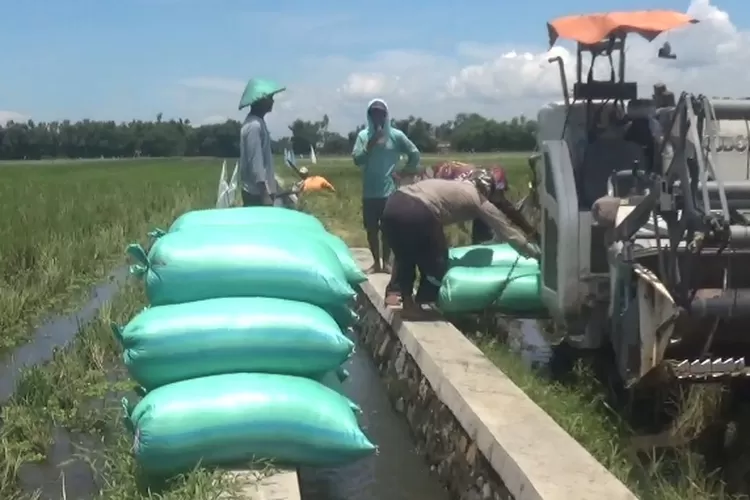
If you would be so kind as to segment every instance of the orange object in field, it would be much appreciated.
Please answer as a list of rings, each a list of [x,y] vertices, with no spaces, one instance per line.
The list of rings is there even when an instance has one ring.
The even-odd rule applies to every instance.
[[[305,192],[326,190],[335,191],[334,187],[328,180],[321,176],[311,176],[303,181],[303,191]]]
[[[658,10],[648,11],[619,12],[566,16],[547,23],[550,47],[554,45],[558,38],[568,39],[584,44],[592,44],[597,43],[615,34],[623,34],[636,33],[651,41],[663,32],[699,22],[686,14],[674,11]]]

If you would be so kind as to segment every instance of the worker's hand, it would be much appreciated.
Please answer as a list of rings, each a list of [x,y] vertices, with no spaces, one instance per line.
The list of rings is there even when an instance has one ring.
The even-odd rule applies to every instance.
[[[303,181],[302,190],[303,192],[320,191],[326,190],[330,191],[335,192],[335,188],[328,180],[321,176],[312,176],[307,178]]]
[[[527,256],[534,259],[538,261],[541,259],[541,250],[539,246],[535,243],[529,242],[526,246],[527,252]]]
[[[376,130],[368,142],[367,147],[368,152],[377,145],[384,142],[384,131],[382,128]]]

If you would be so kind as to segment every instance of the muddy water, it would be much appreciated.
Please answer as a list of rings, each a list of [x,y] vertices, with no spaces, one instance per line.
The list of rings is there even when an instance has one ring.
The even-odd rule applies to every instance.
[[[91,450],[95,450],[100,446],[97,441],[89,436],[70,433],[62,429],[56,428],[52,434],[53,442],[48,452],[48,459],[41,463],[25,464],[20,467],[19,472],[20,486],[28,495],[39,500],[64,500],[68,499],[89,500],[97,496],[99,489],[90,460]]]
[[[54,316],[33,332],[30,342],[16,349],[7,359],[0,362],[0,404],[8,400],[14,392],[18,381],[24,368],[40,364],[51,359],[55,348],[65,347],[75,336],[81,327],[93,320],[102,306],[113,298],[121,285],[127,277],[127,267],[123,267],[116,270],[102,283],[93,288],[87,301],[75,314]]]
[[[48,458],[44,463],[24,464],[19,468],[19,478],[22,489],[39,500],[58,500],[68,498],[87,500],[96,496],[98,489],[89,459],[90,451],[97,449],[97,440],[82,434],[73,434],[56,427],[52,435],[53,441],[49,450]],[[127,266],[114,271],[100,284],[92,288],[87,302],[74,314],[53,316],[33,332],[30,342],[16,349],[0,366],[0,404],[6,402],[13,394],[23,369],[49,361],[52,357],[55,349],[64,347],[72,341],[80,329],[94,319],[103,305],[112,299],[127,277]]]
[[[320,469],[306,468],[298,470],[302,500],[447,500],[449,497],[420,455],[416,451],[405,417],[397,413],[391,405],[374,363],[366,353],[366,348],[357,346],[357,350],[345,366],[351,375],[343,384],[343,392],[362,408],[360,419],[363,430],[371,440],[379,446],[379,454],[338,469]]]

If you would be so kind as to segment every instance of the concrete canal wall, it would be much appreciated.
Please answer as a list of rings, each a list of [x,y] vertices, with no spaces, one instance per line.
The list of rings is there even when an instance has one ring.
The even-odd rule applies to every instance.
[[[399,310],[384,307],[384,293],[388,275],[373,275],[362,286],[358,299],[362,340],[374,358],[394,406],[406,416],[420,451],[454,497],[463,500],[572,500],[638,500],[629,490],[559,426],[501,371],[486,358],[478,348],[451,324],[437,316],[429,321],[410,322],[401,320]],[[369,267],[371,260],[366,249],[353,249],[362,267]]]
[[[358,297],[361,342],[374,360],[393,405],[406,418],[414,436],[417,449],[437,474],[454,499],[469,500],[638,500],[629,490],[559,426],[457,329],[437,315],[425,321],[413,322],[401,320],[399,308],[385,308],[383,297],[388,275],[372,275],[361,287]],[[299,500],[301,496],[296,472],[282,472],[246,488],[244,498],[259,500]],[[371,259],[366,249],[352,249],[362,268],[370,267]]]

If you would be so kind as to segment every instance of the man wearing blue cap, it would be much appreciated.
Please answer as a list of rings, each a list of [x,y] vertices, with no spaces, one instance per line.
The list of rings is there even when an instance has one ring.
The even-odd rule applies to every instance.
[[[270,206],[274,204],[273,197],[278,192],[278,185],[276,179],[271,147],[271,138],[264,118],[273,109],[274,95],[286,89],[270,81],[259,79],[251,79],[247,85],[240,102],[239,109],[250,106],[250,110],[242,126],[240,134],[240,176],[242,205],[246,207],[251,206]]]

